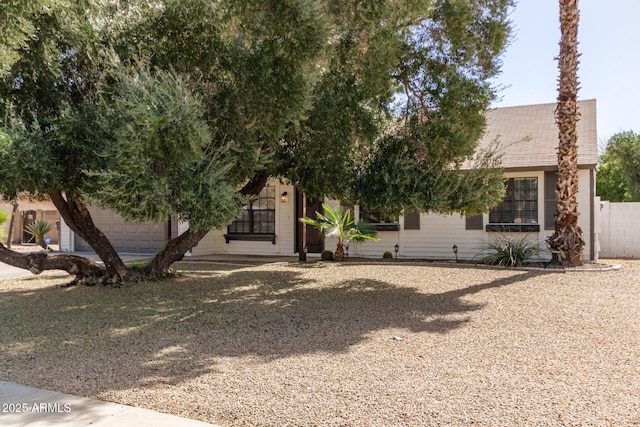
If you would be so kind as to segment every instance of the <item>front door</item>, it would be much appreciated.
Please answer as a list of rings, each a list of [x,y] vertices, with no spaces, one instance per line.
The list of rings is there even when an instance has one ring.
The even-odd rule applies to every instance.
[[[322,212],[322,202],[318,199],[308,199],[303,197],[302,193],[296,192],[296,219],[297,223],[296,232],[296,246],[295,251],[299,252],[302,245],[302,230],[305,225],[297,220],[303,216],[302,204],[302,200],[305,199],[306,216],[313,219],[317,219],[316,212]],[[324,240],[320,235],[317,229],[311,226],[306,226],[306,241],[307,253],[321,253],[324,249]]]

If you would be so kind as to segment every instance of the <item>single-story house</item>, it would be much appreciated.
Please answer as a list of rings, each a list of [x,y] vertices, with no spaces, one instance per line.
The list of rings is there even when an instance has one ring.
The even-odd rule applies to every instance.
[[[398,258],[454,259],[453,246],[456,245],[458,259],[472,259],[478,256],[491,237],[505,230],[520,235],[525,233],[541,243],[553,233],[554,223],[558,133],[554,115],[556,103],[491,109],[487,114],[487,130],[479,146],[484,147],[499,141],[507,188],[507,196],[500,206],[483,215],[466,217],[459,214],[443,215],[408,213],[396,219],[386,218],[378,213],[354,207],[355,218],[372,223],[378,230],[380,241],[348,246],[348,255],[380,258],[386,250],[392,252],[398,244]],[[241,217],[225,228],[209,232],[192,251],[194,256],[224,254],[295,256],[302,249],[301,236],[302,226],[297,219],[306,211],[308,215],[321,209],[321,200],[306,200],[291,186],[272,179],[256,199],[246,207]],[[579,223],[585,236],[584,261],[597,259],[597,243],[599,204],[595,196],[595,176],[597,156],[596,100],[579,101],[581,118],[578,124],[579,208],[580,214]],[[156,249],[162,239],[175,234],[182,225],[149,226],[149,230],[143,225],[128,226],[107,211],[100,215],[96,212],[98,227],[107,226],[106,234],[110,237],[116,227],[119,233],[117,248]],[[335,242],[330,237],[323,241],[312,227],[307,227],[307,252],[311,254],[327,249],[335,250]],[[78,250],[78,239],[63,226],[61,249],[66,250]],[[331,205],[339,205],[338,201],[325,200]],[[157,243],[134,244],[140,240]],[[150,238],[150,230],[155,230],[156,237]]]
[[[385,218],[378,213],[354,208],[355,217],[375,224],[380,241],[349,246],[349,255],[381,258],[385,251],[393,251],[397,243],[399,258],[454,259],[453,246],[457,247],[459,259],[472,259],[477,256],[492,236],[505,230],[515,233],[527,233],[534,239],[542,242],[553,233],[554,225],[558,132],[554,116],[556,103],[544,104],[491,109],[487,114],[487,131],[479,146],[488,146],[498,139],[502,153],[502,163],[507,181],[507,197],[500,206],[483,215],[468,218],[461,215],[409,214],[400,216],[397,220]],[[193,251],[193,255],[230,254],[281,255],[295,255],[300,249],[300,226],[297,220],[302,214],[302,199],[293,186],[285,185],[273,180],[263,191],[258,199],[247,208],[242,217],[225,229],[210,232]],[[596,100],[579,101],[581,118],[578,123],[579,179],[579,222],[585,237],[584,261],[597,259],[596,242],[598,204],[595,197],[595,175],[597,155]],[[307,248],[309,253],[320,253],[324,248],[334,250],[335,242],[328,238],[326,242],[319,239],[314,229],[307,228]],[[320,211],[320,200],[306,202],[306,213]],[[339,205],[338,201],[326,201],[332,205]]]

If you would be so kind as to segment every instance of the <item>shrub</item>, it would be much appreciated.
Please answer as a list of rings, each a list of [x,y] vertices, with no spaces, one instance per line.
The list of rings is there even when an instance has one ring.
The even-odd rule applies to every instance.
[[[540,253],[540,243],[529,236],[525,235],[518,237],[508,234],[504,234],[491,238],[488,244],[487,248],[491,253],[483,258],[482,262],[490,265],[513,266],[519,266],[523,264],[528,260]]]
[[[326,261],[333,261],[334,259],[334,255],[332,251],[328,250],[324,250],[321,254],[321,260]]]
[[[5,222],[10,218],[10,215],[4,211],[0,210],[0,227],[2,227]],[[6,231],[4,228],[0,228],[0,239],[2,239],[6,238]]]
[[[37,220],[25,227],[25,231],[33,237],[38,245],[47,250],[47,245],[45,242],[45,234],[51,230],[51,226],[45,221],[41,220]]]
[[[383,255],[383,259],[393,259],[393,254],[389,251],[385,251]]]

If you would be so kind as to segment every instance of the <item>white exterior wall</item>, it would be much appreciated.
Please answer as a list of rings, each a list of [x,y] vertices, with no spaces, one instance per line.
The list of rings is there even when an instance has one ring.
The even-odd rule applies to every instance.
[[[276,241],[275,245],[268,241],[252,241],[232,240],[227,244],[223,235],[227,233],[227,228],[210,231],[191,252],[196,256],[217,254],[250,255],[294,255],[295,241],[295,191],[293,186],[281,184],[277,181],[271,180],[268,185],[275,186],[276,202],[276,222],[275,227]],[[288,199],[286,203],[281,202],[280,197],[283,192],[287,192]]]
[[[394,253],[394,245],[399,244],[398,257],[408,259],[454,259],[453,245],[458,246],[458,259],[469,260],[481,257],[482,250],[493,234],[484,230],[465,230],[465,216],[456,213],[451,215],[421,214],[419,230],[404,230],[404,217],[399,217],[400,231],[378,231],[379,242],[349,243],[349,255],[376,258],[381,258],[385,250]],[[266,241],[250,241],[232,240],[227,244],[224,237],[226,228],[209,232],[192,251],[194,256],[218,254],[294,256],[296,219],[295,214],[295,188],[290,185],[284,185],[272,180],[268,184],[276,187],[276,244]],[[640,257],[640,203],[610,204],[606,201],[603,209],[600,242],[603,257]],[[579,223],[583,230],[586,243],[584,260],[589,261],[591,250],[591,216],[586,208],[595,201],[590,200],[590,172],[582,169],[579,173],[580,185],[578,201],[581,212]],[[507,178],[538,177],[538,216],[541,229],[539,233],[528,233],[545,247],[544,241],[554,231],[544,229],[544,172],[505,173]],[[61,220],[60,249],[66,251],[74,251],[74,234],[65,223]],[[325,241],[325,248],[334,252],[337,239],[328,237]],[[285,190],[288,194],[288,200],[285,204],[280,201],[280,196]],[[327,200],[328,204],[334,208],[339,206],[339,201]],[[489,214],[483,216],[484,227],[488,222]],[[357,219],[359,208],[355,207],[355,214]],[[542,258],[547,259],[548,255],[543,253]],[[600,226],[596,224],[596,231],[600,230]],[[524,233],[513,233],[520,236]]]
[[[601,249],[600,256],[610,258],[622,257],[625,258],[640,258],[640,202],[632,203],[623,202],[617,203],[613,203],[606,201],[601,203],[601,213],[602,221],[601,226],[600,245]]]
[[[494,233],[486,232],[484,228],[489,221],[489,214],[483,214],[483,230],[466,230],[466,220],[464,216],[458,213],[448,215],[434,214],[421,214],[420,219],[420,230],[404,230],[404,217],[400,217],[400,231],[379,231],[380,242],[368,242],[358,247],[356,254],[361,256],[382,257],[382,253],[388,250],[393,253],[393,247],[397,242],[399,246],[398,258],[454,260],[453,246],[456,245],[458,250],[458,259],[463,260],[480,259],[486,244]],[[541,229],[539,233],[527,233],[540,242],[544,239],[544,188],[543,184],[544,172],[529,172],[505,173],[506,178],[533,177],[538,178],[538,216]],[[513,233],[520,236],[524,233]]]
[[[578,171],[579,187],[577,199],[579,216],[578,223],[582,230],[585,243],[583,250],[583,261],[590,261],[591,248],[593,243],[591,233],[591,219],[590,208],[593,208],[596,199],[590,196],[595,193],[595,182],[593,183],[594,188],[591,188],[590,170],[582,169]],[[555,231],[551,230],[546,230],[544,234],[543,240],[552,235]],[[595,229],[600,228],[596,224]],[[594,224],[596,219],[598,218],[594,218]],[[541,225],[545,225],[543,221]]]
[[[455,259],[453,245],[458,246],[458,259],[465,260],[478,259],[482,257],[483,251],[490,239],[499,233],[486,232],[484,228],[489,222],[489,214],[483,214],[483,230],[466,230],[466,224],[465,217],[458,213],[449,215],[422,214],[420,220],[420,230],[404,230],[404,218],[400,216],[400,231],[378,231],[379,242],[367,242],[357,246],[354,251],[350,249],[350,254],[368,257],[381,258],[385,251],[394,252],[393,246],[397,243],[399,247],[398,258],[442,259],[451,260]],[[584,250],[584,261],[589,261],[591,250],[591,216],[588,208],[592,205],[590,184],[590,172],[586,170],[579,170],[580,190],[578,197],[579,208],[582,213],[579,218],[579,224],[583,231],[586,244]],[[553,230],[544,230],[544,171],[530,171],[528,172],[510,172],[505,174],[505,178],[538,178],[538,219],[540,226],[540,231],[536,233],[512,233],[519,237],[527,234],[540,243],[542,249],[546,248],[545,241],[547,237],[553,234]],[[543,251],[540,258],[549,259],[550,255]],[[640,222],[640,207],[637,215]]]

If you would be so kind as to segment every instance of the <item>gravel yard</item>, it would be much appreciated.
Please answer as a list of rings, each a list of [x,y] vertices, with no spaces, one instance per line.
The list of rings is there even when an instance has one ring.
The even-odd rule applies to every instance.
[[[416,264],[253,263],[192,263],[179,265],[186,272],[173,281],[142,283],[123,288],[84,287],[60,288],[70,277],[60,274],[0,281],[0,379],[31,386],[147,408],[225,426],[515,426],[640,426],[640,261],[622,261],[622,270],[603,272],[575,272],[487,269],[468,266]]]

